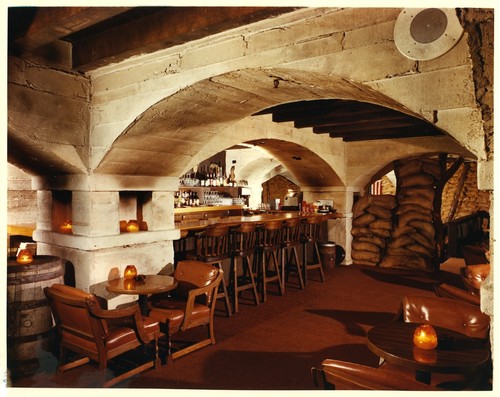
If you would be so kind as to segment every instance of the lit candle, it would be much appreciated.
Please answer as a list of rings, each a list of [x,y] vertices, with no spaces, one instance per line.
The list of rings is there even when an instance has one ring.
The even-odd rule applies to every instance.
[[[32,262],[33,260],[33,256],[30,250],[28,249],[21,249],[18,254],[16,259],[17,263],[22,264],[28,264]]]
[[[65,233],[71,234],[72,232],[72,225],[71,220],[65,220],[60,226],[60,232]]]
[[[414,345],[422,349],[433,349],[437,346],[438,342],[437,334],[432,326],[428,324],[422,324],[416,328],[414,334],[413,339]]]
[[[133,265],[127,265],[124,271],[124,278],[128,280],[134,279],[137,274],[137,270],[135,266]]]
[[[139,225],[137,221],[138,220],[129,220],[126,227],[127,232],[138,232],[139,230]]]

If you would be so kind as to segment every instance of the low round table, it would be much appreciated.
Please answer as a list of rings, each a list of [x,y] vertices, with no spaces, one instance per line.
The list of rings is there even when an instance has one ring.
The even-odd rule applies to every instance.
[[[413,336],[415,329],[421,324],[400,322],[396,322],[375,327],[367,332],[367,344],[370,350],[382,358],[395,364],[415,369],[416,373],[416,379],[426,383],[430,383],[432,372],[447,373],[462,373],[479,367],[487,362],[490,357],[490,349],[485,345],[484,341],[468,337],[464,335],[444,328],[434,327],[438,336],[438,345],[435,349],[427,350],[416,347],[413,343]]]
[[[138,295],[138,301],[142,315],[147,315],[148,311],[148,296],[154,294],[167,292],[176,288],[177,286],[177,282],[174,277],[162,275],[146,275],[144,279],[139,281],[134,279],[128,280],[124,278],[120,278],[109,280],[106,284],[107,291],[119,294],[134,295]]]

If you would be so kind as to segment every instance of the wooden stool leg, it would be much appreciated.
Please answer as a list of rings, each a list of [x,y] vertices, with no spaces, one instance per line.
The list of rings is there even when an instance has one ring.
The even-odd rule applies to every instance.
[[[257,288],[254,277],[251,263],[249,257],[245,256],[242,260],[246,269],[247,272],[248,270],[248,273],[252,287],[253,295],[254,295],[255,305],[259,305],[259,299],[258,295]]]
[[[230,303],[228,290],[227,285],[227,283],[224,276],[222,279],[221,285],[222,285],[223,292],[218,294],[217,297],[224,297],[228,317],[230,317],[232,313],[231,309],[231,305]],[[222,263],[218,261],[217,265],[220,270],[224,270],[222,268]]]
[[[317,256],[318,260],[320,275],[321,281],[324,282],[325,280],[324,271],[320,253],[319,250],[319,248],[317,242],[315,242],[314,245],[315,252]]]

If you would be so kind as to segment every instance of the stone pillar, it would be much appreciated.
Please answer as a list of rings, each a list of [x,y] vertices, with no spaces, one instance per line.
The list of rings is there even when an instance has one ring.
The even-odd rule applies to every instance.
[[[138,179],[136,186],[128,180],[127,187],[135,190],[119,190],[123,187],[121,179],[104,181],[99,178],[78,177],[74,180],[64,184],[53,183],[51,187],[43,178],[38,178],[34,183],[37,193],[39,212],[36,229],[33,234],[40,255],[54,255],[63,258],[66,262],[67,269],[74,269],[76,287],[92,292],[108,300],[108,308],[138,298],[129,296],[117,296],[106,291],[105,284],[108,279],[121,276],[125,267],[133,263],[141,274],[156,274],[167,265],[173,262],[173,246],[172,241],[179,238],[179,231],[174,229],[173,194],[177,187],[177,182],[153,180],[150,185],[156,187],[155,191],[148,191]],[[68,213],[73,225],[72,234],[62,233],[54,220],[61,205],[69,208]],[[129,220],[140,216],[147,224],[147,229],[134,233],[120,232],[120,220]],[[58,203],[61,197],[69,197],[66,203]]]

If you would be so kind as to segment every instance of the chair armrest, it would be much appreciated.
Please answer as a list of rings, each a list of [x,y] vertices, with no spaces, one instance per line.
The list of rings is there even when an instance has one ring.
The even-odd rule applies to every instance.
[[[323,371],[325,386],[332,386],[337,389],[336,384],[348,384],[350,389],[381,390],[441,390],[432,386],[413,380],[414,372],[408,369],[408,376],[399,374],[395,374],[390,370],[385,370],[385,363],[377,367],[372,367],[356,363],[330,359],[323,361],[320,371]]]
[[[122,321],[124,325],[131,326],[135,331],[138,339],[143,343],[149,343],[151,340],[145,330],[139,305],[137,304],[124,308],[107,310],[100,307],[94,299],[87,299],[87,304],[90,312],[96,317],[102,320],[108,321],[109,320],[118,323]]]
[[[445,283],[435,286],[435,292],[437,296],[447,298],[462,300],[475,305],[480,306],[480,297],[472,293],[453,286]]]

